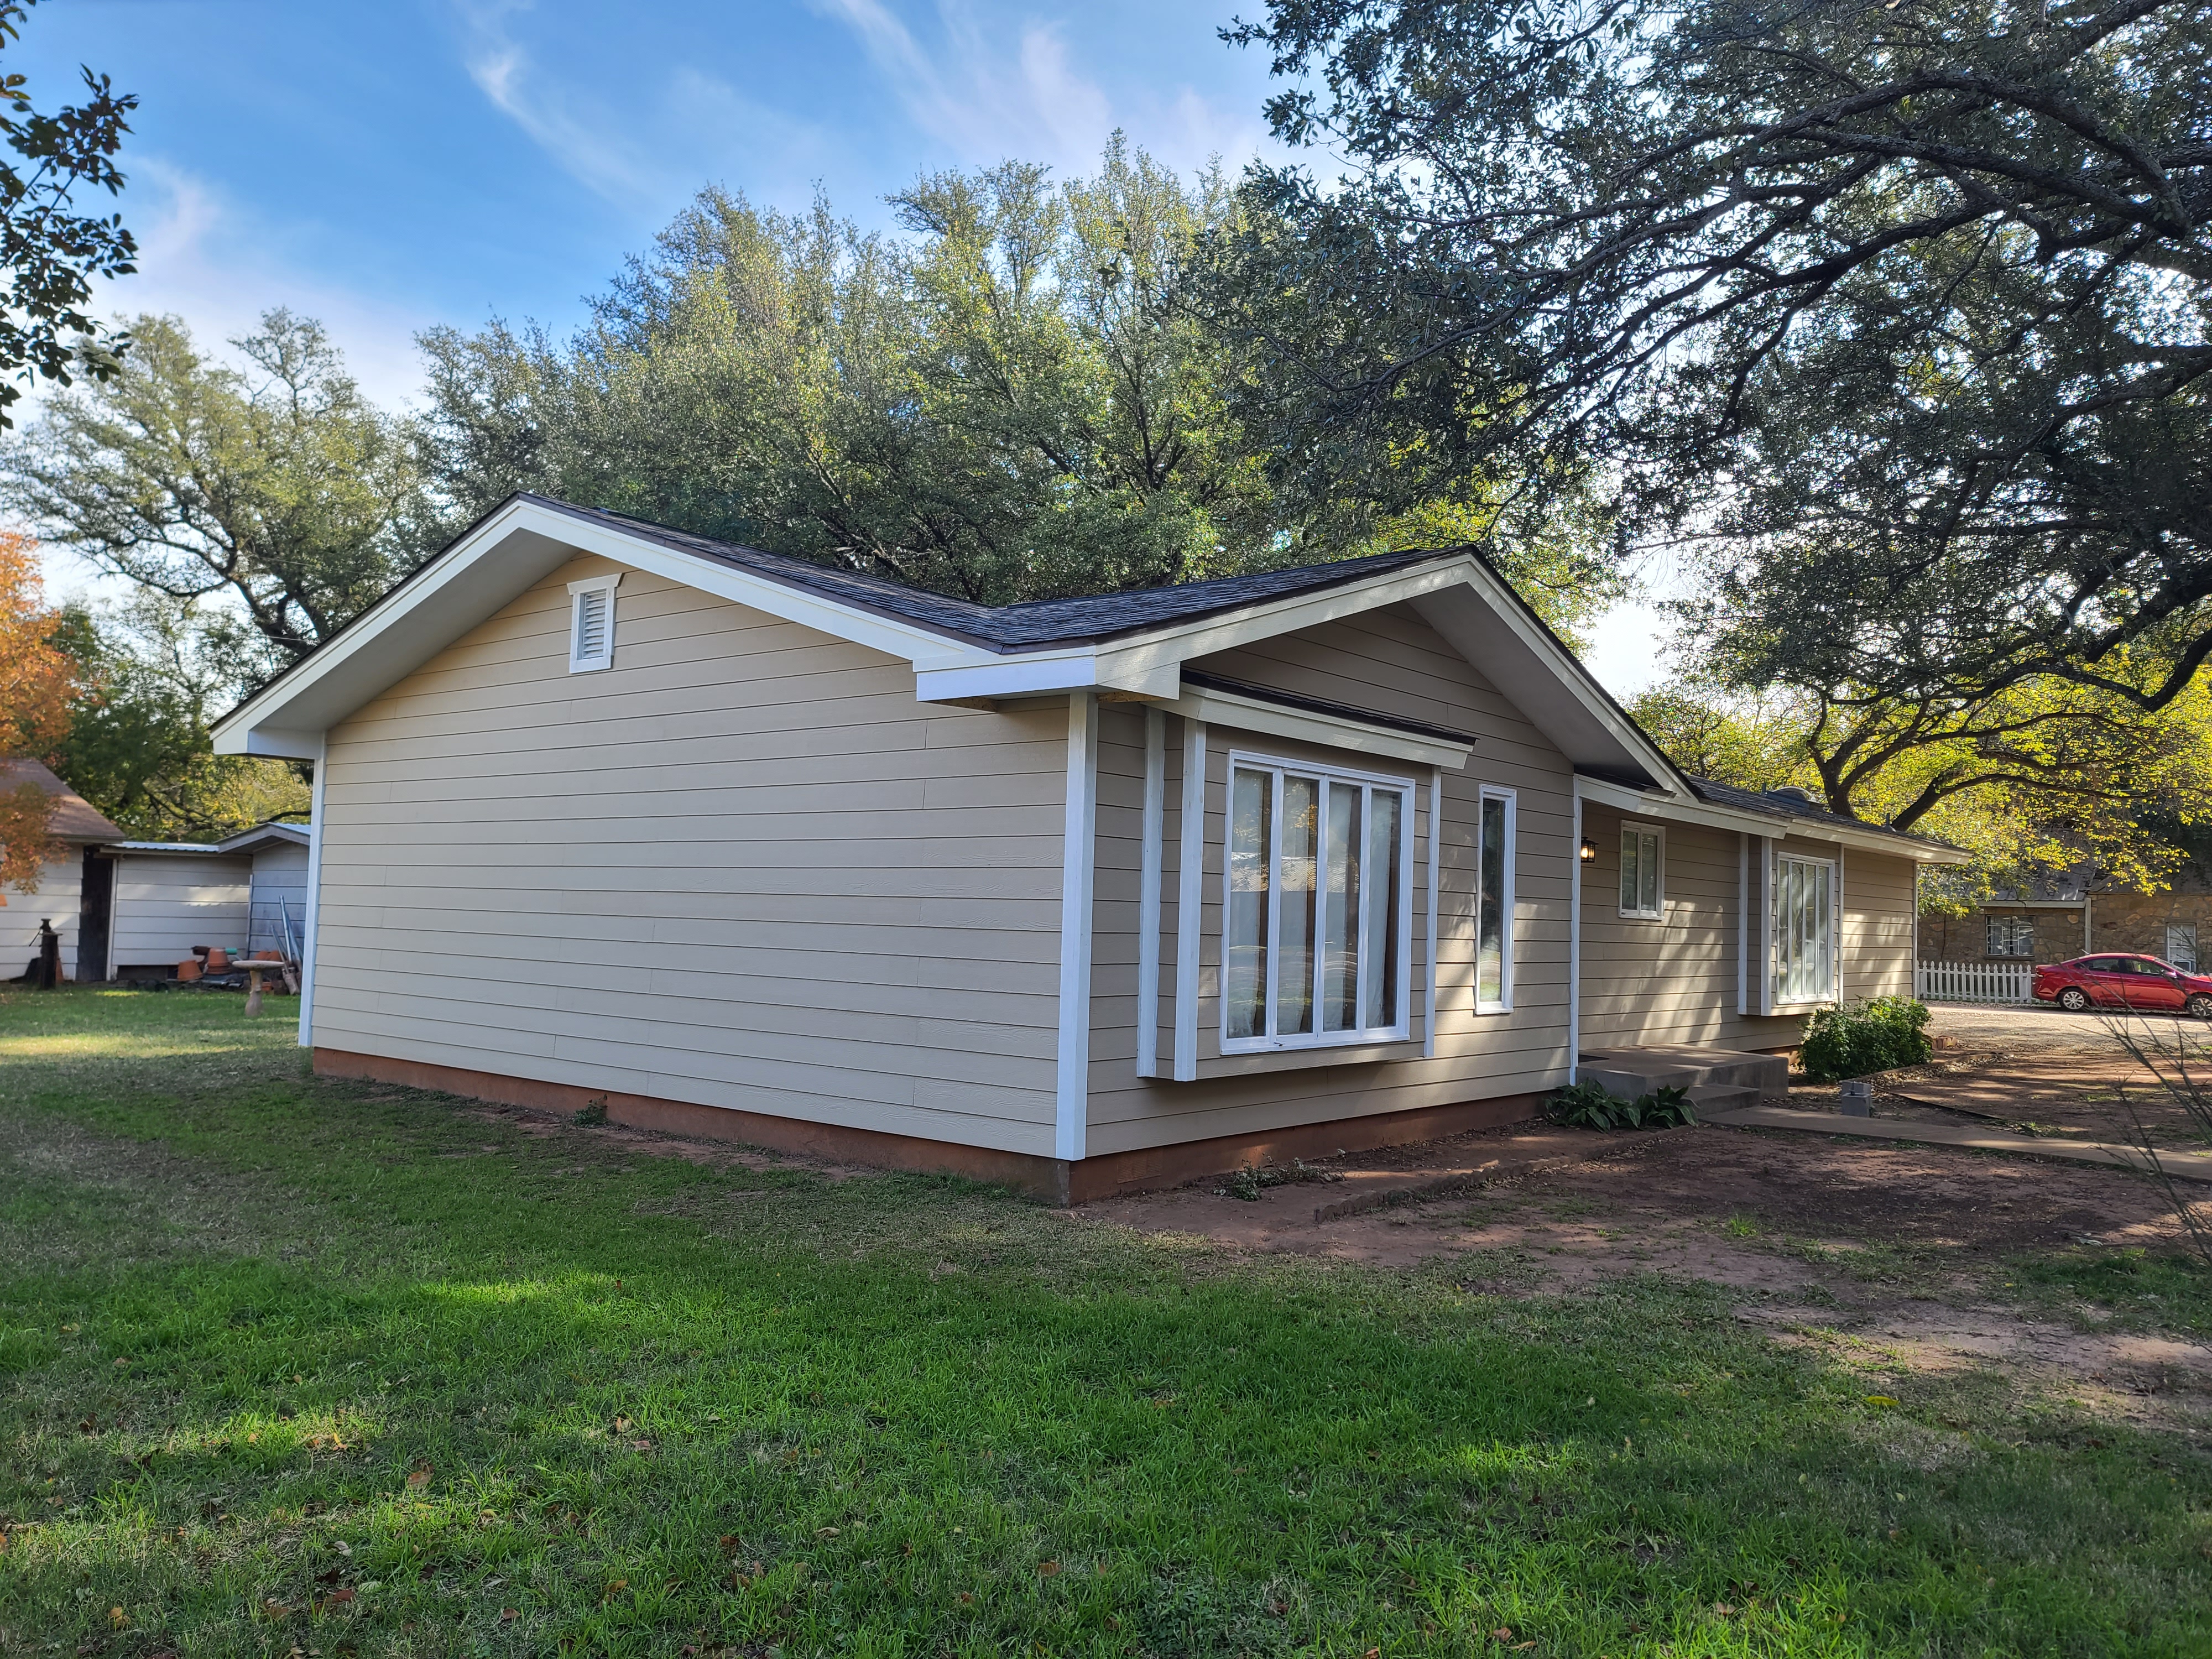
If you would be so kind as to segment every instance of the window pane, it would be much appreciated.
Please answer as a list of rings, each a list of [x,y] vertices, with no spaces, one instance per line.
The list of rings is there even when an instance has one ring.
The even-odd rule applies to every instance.
[[[1496,1004],[1503,1001],[1505,870],[1504,860],[1505,801],[1489,797],[1481,801],[1478,913],[1477,994],[1479,1004]]]
[[[1226,1032],[1232,1038],[1266,1035],[1265,998],[1272,775],[1239,769],[1233,775],[1228,890],[1224,930],[1224,994],[1226,1000]]]
[[[1620,907],[1622,911],[1634,911],[1638,907],[1638,883],[1637,869],[1638,838],[1634,830],[1624,830],[1621,839],[1620,879]]]
[[[1659,912],[1659,837],[1655,832],[1639,835],[1638,872],[1639,886],[1639,910],[1655,915]]]
[[[1283,781],[1279,879],[1279,940],[1276,951],[1276,1031],[1279,1034],[1308,1034],[1312,1031],[1314,955],[1316,895],[1319,784],[1315,778],[1285,775]]]
[[[1367,878],[1362,946],[1364,963],[1363,1029],[1395,1028],[1399,1019],[1398,948],[1401,796],[1396,791],[1372,788],[1368,793],[1368,831],[1364,864]]]
[[[1326,873],[1323,902],[1322,994],[1323,1031],[1341,1031],[1357,1028],[1358,932],[1360,896],[1359,787],[1330,781],[1325,788],[1322,860]]]

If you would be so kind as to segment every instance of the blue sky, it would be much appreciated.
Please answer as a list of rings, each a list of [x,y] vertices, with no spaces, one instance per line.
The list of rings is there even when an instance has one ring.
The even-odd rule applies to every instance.
[[[1133,0],[1054,5],[1010,0],[628,0],[621,5],[545,0],[44,0],[7,56],[45,107],[61,101],[87,63],[142,100],[122,161],[131,180],[120,206],[143,248],[140,273],[101,296],[105,309],[177,313],[207,345],[244,332],[261,310],[281,303],[323,319],[372,394],[398,404],[420,383],[412,336],[434,323],[471,327],[495,315],[573,325],[592,294],[702,185],[718,182],[772,206],[802,207],[818,186],[850,217],[882,223],[882,198],[922,172],[1021,157],[1082,173],[1117,126],[1164,161],[1188,171],[1218,155],[1232,171],[1273,149],[1261,110],[1269,88],[1263,56],[1224,46],[1214,33],[1245,0]],[[1649,625],[1625,615],[1605,628],[1599,664],[1617,690],[1649,679]]]

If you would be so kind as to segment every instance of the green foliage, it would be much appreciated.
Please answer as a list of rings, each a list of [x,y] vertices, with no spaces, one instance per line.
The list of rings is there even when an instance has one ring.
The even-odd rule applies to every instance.
[[[134,839],[214,840],[277,817],[305,816],[310,805],[308,787],[294,765],[267,758],[215,756],[210,733],[212,720],[235,698],[237,686],[219,639],[211,642],[198,604],[143,591],[125,603],[94,612],[77,607],[65,611],[57,641],[78,664],[80,690],[71,707],[70,726],[54,752],[57,772]]]
[[[1265,16],[1227,33],[1267,52],[1283,87],[1267,107],[1277,137],[1327,159],[1254,172],[1242,216],[1217,237],[1204,302],[1249,351],[1237,396],[1285,485],[1325,492],[1399,454],[1433,463],[1437,474],[1553,483],[1593,459],[1613,483],[1629,537],[1697,534],[1705,587],[1759,629],[1766,661],[1892,700],[1991,695],[2039,672],[2078,678],[2156,704],[2182,692],[2212,644],[2212,214],[2203,210],[2212,106],[2202,6],[2179,0],[2109,8],[2094,0],[1899,0],[1890,4],[1516,5],[1503,0],[1270,0]],[[2125,648],[2160,665],[2142,682],[2106,668]]]
[[[1817,1009],[1808,1020],[1797,1059],[1806,1076],[1820,1082],[1858,1078],[1893,1068],[1926,1063],[1934,1049],[1925,1030],[1931,1016],[1927,1006],[1910,997],[1884,997]]]
[[[259,331],[234,342],[246,366],[240,368],[204,356],[179,319],[143,315],[132,324],[133,348],[117,374],[89,388],[53,395],[27,433],[0,452],[0,499],[32,522],[43,539],[70,547],[145,591],[175,600],[220,594],[228,604],[201,613],[202,647],[217,656],[234,685],[249,685],[296,660],[376,599],[420,557],[434,526],[407,427],[364,398],[319,324],[280,309],[264,313]]]
[[[722,189],[705,190],[597,301],[593,325],[568,342],[496,321],[475,334],[434,329],[421,337],[431,375],[425,439],[437,483],[465,521],[519,487],[987,604],[1164,584],[1400,548],[1488,540],[1493,562],[1553,625],[1569,630],[1604,606],[1620,583],[1599,556],[1610,521],[1586,495],[1551,512],[1504,516],[1495,495],[1462,481],[1430,491],[1414,459],[1297,500],[1279,492],[1230,398],[1244,371],[1224,337],[1187,302],[1188,269],[1201,245],[1234,223],[1237,200],[1215,169],[1186,180],[1116,137],[1092,175],[1052,185],[1043,167],[1022,162],[925,177],[895,198],[896,231],[866,234],[821,203],[800,216],[762,210]]]
[[[1923,1372],[1873,1391],[1853,1356],[1736,1319],[1734,1292],[1654,1273],[1551,1296],[1469,1293],[1470,1258],[1403,1271],[1088,1224],[957,1181],[653,1155],[637,1138],[513,1121],[432,1093],[313,1078],[283,1020],[242,1021],[237,997],[1,992],[0,1364],[0,1649],[135,1655],[678,1653],[1272,1654],[2001,1654],[2171,1659],[2204,1650],[2212,1569],[2200,1552],[2208,1474],[2190,1433]]]
[[[1604,1130],[1666,1128],[1690,1125],[1698,1121],[1685,1088],[1670,1085],[1646,1093],[1630,1102],[1613,1096],[1595,1083],[1581,1082],[1553,1091],[1545,1100],[1545,1111],[1549,1121],[1564,1126]]]
[[[123,276],[135,272],[136,243],[118,216],[88,215],[75,210],[80,190],[118,193],[125,180],[114,162],[137,97],[113,93],[109,77],[81,69],[87,101],[43,114],[35,109],[26,75],[13,70],[0,75],[0,132],[13,156],[0,157],[0,267],[4,267],[6,289],[0,307],[0,428],[13,426],[9,408],[24,394],[18,380],[37,375],[62,386],[70,385],[72,367],[100,380],[112,374],[131,338],[107,328],[86,309],[93,298],[92,278]],[[14,46],[33,0],[0,3],[0,48]]]
[[[586,1104],[570,1115],[570,1122],[580,1127],[593,1127],[605,1124],[608,1121],[606,1097],[602,1096],[588,1100]]]

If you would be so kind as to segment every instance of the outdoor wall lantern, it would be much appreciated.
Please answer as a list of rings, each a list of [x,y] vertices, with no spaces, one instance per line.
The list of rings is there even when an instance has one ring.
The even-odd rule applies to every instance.
[[[1588,863],[1595,861],[1597,856],[1597,847],[1594,839],[1586,836],[1580,842],[1579,858],[1582,862]]]

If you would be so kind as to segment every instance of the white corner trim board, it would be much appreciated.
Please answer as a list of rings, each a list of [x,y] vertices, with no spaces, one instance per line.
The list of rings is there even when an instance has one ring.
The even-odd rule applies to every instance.
[[[313,1012],[319,938],[319,887],[322,871],[327,775],[327,739],[319,738],[312,778],[303,930],[303,957],[301,966],[298,1046],[313,1048]]]
[[[1097,701],[1094,693],[1079,690],[1069,696],[1055,1104],[1054,1157],[1070,1163],[1085,1158],[1086,1143],[1097,760]]]
[[[1427,864],[1425,900],[1426,933],[1424,1003],[1423,1057],[1434,1059],[1437,1050],[1437,988],[1439,918],[1437,914],[1442,816],[1441,796],[1443,773],[1441,767],[1431,768],[1426,846]]]
[[[1202,722],[1185,720],[1182,764],[1182,784],[1179,817],[1178,924],[1176,984],[1174,1079],[1180,1081],[1194,1080],[1197,1074],[1198,994],[1200,971],[1206,770],[1206,729]]]
[[[1165,743],[1165,714],[1156,707],[1146,709],[1139,926],[1137,1074],[1150,1079],[1158,1074],[1158,1015],[1163,888]]]
[[[1568,843],[1569,872],[1569,929],[1567,1027],[1567,1081],[1571,1087],[1578,1079],[1583,896],[1584,877],[1580,854],[1583,833],[1583,799],[1578,792],[1572,801],[1571,830]]]

